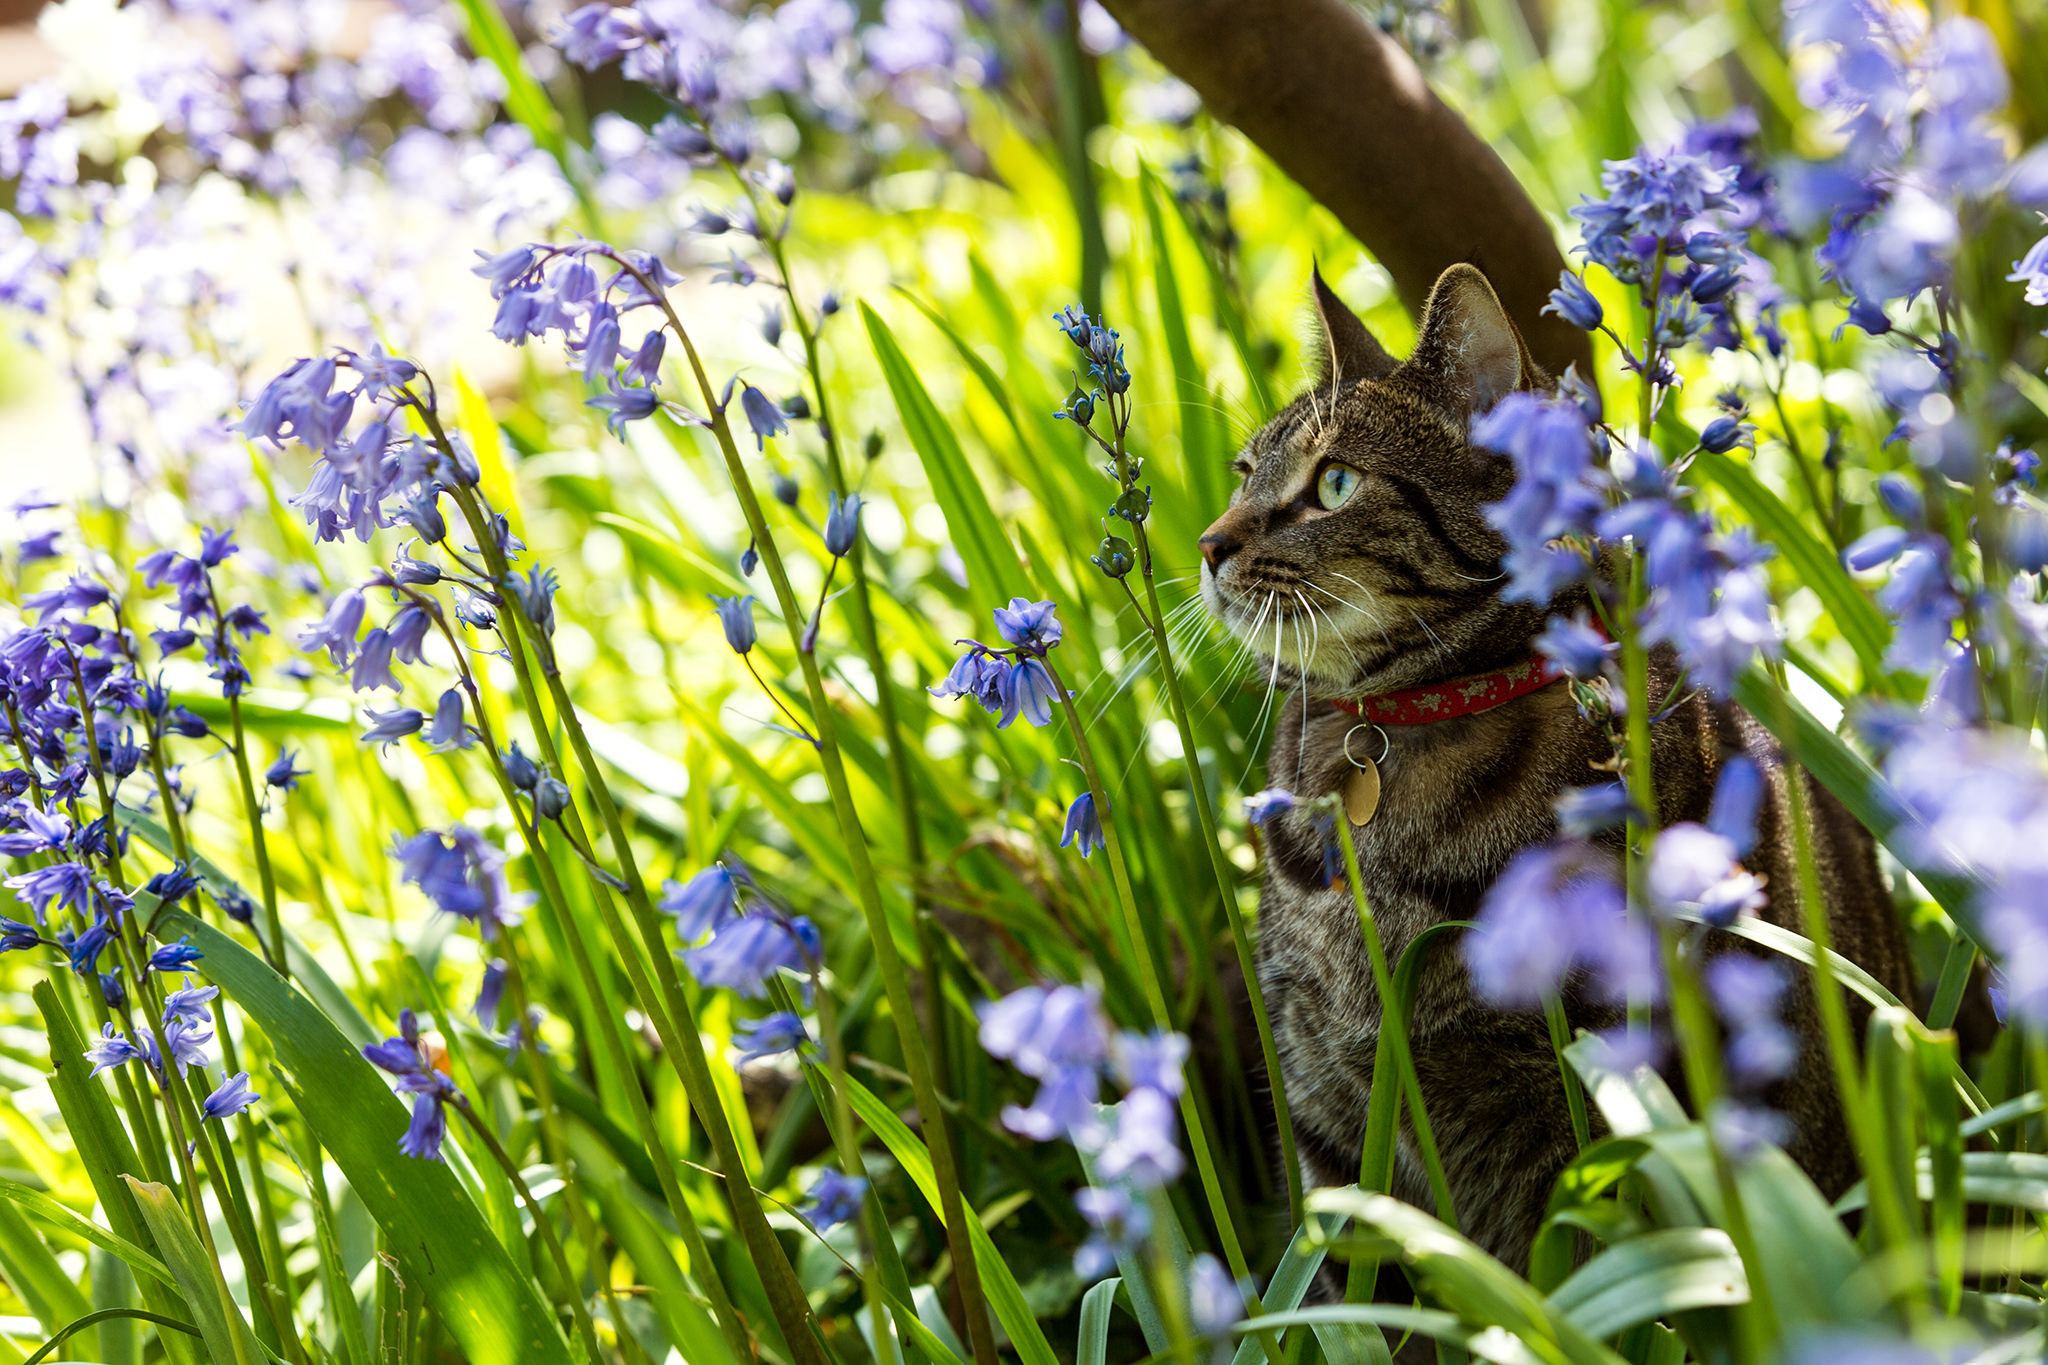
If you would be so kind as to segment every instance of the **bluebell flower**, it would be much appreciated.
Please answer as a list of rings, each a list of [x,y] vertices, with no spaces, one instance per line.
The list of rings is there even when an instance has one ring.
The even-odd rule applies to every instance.
[[[1533,642],[1537,651],[1575,679],[1588,680],[1601,675],[1618,649],[1592,622],[1589,613],[1583,608],[1571,618],[1555,615],[1549,617],[1544,631]]]
[[[800,1018],[792,1012],[779,1011],[761,1018],[743,1021],[734,1028],[733,1042],[738,1051],[737,1063],[742,1065],[808,1047],[811,1042]]]
[[[512,893],[503,872],[507,855],[465,824],[457,823],[444,835],[436,831],[424,831],[394,846],[393,853],[400,860],[402,879],[417,886],[439,910],[476,923],[485,940],[493,940],[501,927],[516,926],[535,897],[530,893]]]
[[[1501,1008],[1534,1009],[1575,969],[1588,969],[1597,996],[1615,1004],[1636,996],[1654,999],[1661,995],[1657,942],[1648,928],[1627,916],[1623,892],[1614,874],[1613,858],[1581,841],[1564,840],[1518,852],[1482,899],[1476,931],[1466,936],[1463,953],[1480,997]]]
[[[765,439],[781,435],[788,430],[788,422],[784,413],[765,393],[751,385],[743,385],[740,395],[741,408],[750,428],[757,440],[757,448],[765,450]]]
[[[359,738],[365,743],[376,743],[387,747],[401,739],[419,732],[425,723],[426,717],[419,710],[408,708],[396,708],[383,712],[367,708],[365,714],[371,725]]]
[[[651,389],[658,380],[665,351],[665,332],[658,328],[649,332],[632,355],[621,375],[624,383],[644,385]]]
[[[729,645],[737,654],[746,655],[756,643],[758,638],[752,615],[753,595],[734,597],[711,597]]]
[[[248,896],[238,887],[231,884],[216,890],[214,894],[217,906],[234,921],[245,925],[252,924],[257,908]]]
[[[1842,561],[1847,568],[1854,572],[1864,572],[1892,562],[1906,549],[1911,539],[1911,534],[1903,528],[1895,526],[1881,526],[1865,533],[1842,551]]]
[[[189,936],[185,936],[174,942],[159,946],[151,955],[147,963],[147,969],[162,972],[180,971],[188,968],[204,956],[203,952],[191,944]]]
[[[473,1007],[473,1014],[487,1031],[495,1027],[497,1015],[509,974],[506,962],[501,959],[492,959],[486,966]]]
[[[543,773],[532,791],[536,813],[542,820],[557,820],[570,804],[570,793],[565,783],[553,773]]]
[[[299,647],[308,652],[324,648],[328,651],[331,662],[338,668],[347,666],[353,656],[365,609],[365,603],[360,589],[351,588],[336,596],[319,623],[302,631],[298,638]]]
[[[99,957],[115,937],[115,928],[103,919],[96,920],[64,945],[73,970],[82,977],[96,972]]]
[[[1127,1090],[1152,1089],[1177,1099],[1184,1090],[1183,1069],[1191,1050],[1187,1036],[1176,1032],[1157,1030],[1147,1033],[1126,1030],[1118,1033],[1111,1041],[1110,1053],[1117,1077]]]
[[[606,411],[606,428],[617,438],[624,439],[626,423],[647,418],[659,408],[659,399],[652,387],[631,387],[621,384],[616,378],[611,381],[611,391],[586,401],[586,405]]]
[[[1560,287],[1551,293],[1548,304],[1542,311],[1556,313],[1572,326],[1588,332],[1598,329],[1604,318],[1604,312],[1598,300],[1586,286],[1580,276],[1570,271],[1560,273]]]
[[[679,941],[687,947],[697,944],[710,934],[718,932],[738,914],[738,895],[739,881],[723,863],[715,863],[701,870],[685,883],[668,880],[663,883],[663,895],[657,902],[657,908],[674,917]]]
[[[864,1178],[846,1176],[835,1168],[822,1169],[808,1191],[809,1201],[798,1213],[820,1234],[858,1216],[868,1185]]]
[[[137,1044],[130,1036],[117,1032],[115,1025],[108,1023],[103,1025],[100,1040],[83,1053],[84,1058],[94,1064],[93,1076],[129,1061],[146,1060],[155,1065],[152,1053]]]
[[[182,1016],[165,1018],[162,1029],[164,1045],[169,1049],[169,1061],[176,1063],[182,1076],[193,1066],[199,1066],[203,1070],[209,1063],[203,1046],[214,1038],[213,1032]]]
[[[1178,1178],[1186,1162],[1179,1148],[1177,1110],[1173,1100],[1157,1089],[1141,1088],[1128,1093],[1114,1109],[1114,1132],[1095,1157],[1098,1174],[1108,1181],[1127,1181],[1141,1188],[1157,1188]]]
[[[51,908],[85,910],[90,896],[91,878],[89,871],[81,862],[67,861],[32,869],[6,878],[4,885],[15,890],[17,899],[33,907],[38,924],[46,923]]]
[[[0,916],[0,952],[27,950],[39,946],[43,941],[36,926]]]
[[[1025,598],[1012,598],[1007,608],[994,608],[993,616],[998,633],[1008,644],[1033,656],[1042,657],[1062,639],[1062,627],[1056,617],[1054,603],[1050,601],[1033,602]]]
[[[1611,829],[1620,828],[1632,820],[1642,822],[1642,814],[1620,781],[1611,781],[1568,789],[1555,800],[1554,807],[1560,830],[1568,836],[1583,838]]]
[[[392,661],[392,648],[388,630],[378,627],[368,631],[361,639],[350,676],[351,689],[358,692],[383,688],[396,692],[401,691],[401,685],[391,671]]]
[[[1005,667],[996,682],[1001,702],[1001,713],[996,728],[1006,728],[1021,715],[1034,727],[1042,727],[1051,721],[1053,703],[1062,699],[1048,669],[1040,659],[1027,657]]]
[[[110,1010],[117,1011],[125,1008],[127,997],[120,970],[118,968],[114,971],[98,973],[98,983],[102,999]]]
[[[1916,539],[1896,560],[1890,580],[1878,593],[1878,603],[1894,619],[1895,632],[1884,658],[1888,666],[1924,674],[1932,672],[1942,663],[1943,653],[1961,613],[1961,603],[1949,580],[1946,547],[1929,536]]]
[[[768,980],[781,971],[810,971],[817,963],[819,943],[815,926],[801,916],[786,922],[770,913],[741,914],[718,930],[707,944],[682,953],[685,966],[701,986],[730,988],[751,999],[765,995]]]
[[[458,687],[450,687],[444,691],[437,703],[431,725],[427,728],[423,737],[428,745],[435,750],[466,749],[475,744],[476,734],[465,722],[465,705],[463,695]]]
[[[2005,557],[2011,568],[2036,574],[2048,565],[2048,516],[2040,507],[2029,502],[2022,502],[2009,510],[2004,535]]]
[[[504,586],[520,606],[525,617],[544,638],[552,637],[555,627],[554,599],[558,590],[558,577],[551,568],[535,565],[523,576],[515,572],[507,575]]]
[[[161,906],[172,906],[196,889],[200,884],[200,879],[184,862],[177,862],[169,869],[153,876],[145,886],[145,890],[156,896]]]
[[[1583,555],[1551,547],[1561,537],[1587,535],[1607,502],[1594,481],[1592,436],[1581,411],[1570,402],[1525,392],[1512,392],[1472,423],[1471,443],[1510,456],[1517,470],[1516,484],[1506,498],[1485,508],[1486,519],[1510,546],[1504,564],[1511,578],[1503,598],[1547,603],[1558,590],[1584,576],[1588,565]]]
[[[505,766],[507,777],[516,789],[531,792],[541,777],[541,769],[522,750],[517,740],[513,740],[505,757]]]
[[[1264,825],[1278,815],[1292,809],[1299,803],[1293,793],[1279,788],[1269,788],[1244,799],[1244,810],[1247,821],[1254,825]]]
[[[249,1072],[243,1071],[226,1080],[206,1097],[202,1104],[204,1119],[224,1119],[249,1108],[261,1096],[251,1090]]]
[[[299,769],[296,765],[297,755],[289,748],[281,748],[277,757],[264,772],[264,780],[266,787],[286,792],[296,790],[298,779],[306,775],[310,770]]]
[[[848,555],[857,541],[862,500],[858,494],[852,494],[842,501],[835,492],[831,496],[823,537],[827,550],[836,558]]]
[[[1134,1199],[1128,1189],[1089,1187],[1076,1192],[1075,1206],[1091,1230],[1090,1235],[1077,1251],[1074,1262],[1075,1273],[1084,1281],[1098,1280],[1116,1269],[1118,1254],[1137,1250],[1149,1234],[1151,1226],[1150,1209],[1144,1200]]]
[[[401,1154],[415,1159],[439,1160],[446,1135],[447,1122],[442,1097],[434,1093],[425,1091],[414,1094],[410,1121],[398,1144]]]
[[[1084,859],[1104,842],[1103,830],[1092,792],[1083,792],[1072,804],[1067,814],[1060,847],[1077,846]]]
[[[1724,415],[1711,420],[1700,434],[1699,443],[1702,448],[1714,453],[1725,453],[1735,448],[1754,445],[1754,428],[1733,415]]]
[[[1728,1031],[1726,1058],[1731,1078],[1742,1088],[1755,1090],[1786,1077],[1796,1067],[1800,1042],[1779,1018],[1779,1007],[1790,985],[1790,976],[1781,965],[1739,952],[1727,952],[1712,959],[1702,971],[1708,994]]]
[[[1735,841],[1695,822],[1680,822],[1660,831],[1650,856],[1646,881],[1653,908],[1667,915],[1689,910],[1716,927],[1724,927],[1742,913],[1755,911],[1765,904],[1761,879],[1739,868]]]
[[[1737,754],[1726,760],[1718,774],[1707,829],[1731,842],[1736,857],[1746,857],[1754,847],[1757,837],[1757,819],[1764,795],[1764,776],[1754,761],[1744,754]]]
[[[1206,1338],[1220,1338],[1245,1316],[1245,1300],[1243,1290],[1214,1256],[1200,1252],[1190,1263],[1187,1289],[1190,1321],[1197,1333]]]
[[[23,857],[46,851],[60,851],[71,841],[73,830],[70,819],[61,812],[46,813],[27,801],[16,806],[14,812],[22,827],[0,833],[0,856]]]
[[[167,993],[164,1000],[163,1021],[167,1026],[173,1019],[180,1019],[193,1024],[211,1022],[213,1017],[208,1004],[219,996],[218,986],[193,987],[189,986]]]

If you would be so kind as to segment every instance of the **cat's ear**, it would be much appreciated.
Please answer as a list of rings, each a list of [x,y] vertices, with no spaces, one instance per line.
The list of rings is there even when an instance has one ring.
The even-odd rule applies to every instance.
[[[1318,315],[1321,347],[1318,387],[1337,388],[1364,380],[1383,379],[1398,365],[1362,322],[1330,289],[1317,268],[1312,268],[1313,295]]]
[[[1433,394],[1444,407],[1467,417],[1487,410],[1507,394],[1535,383],[1537,371],[1522,339],[1484,274],[1472,265],[1460,263],[1445,270],[1432,289],[1425,311],[1417,344],[1407,368],[1430,380]]]

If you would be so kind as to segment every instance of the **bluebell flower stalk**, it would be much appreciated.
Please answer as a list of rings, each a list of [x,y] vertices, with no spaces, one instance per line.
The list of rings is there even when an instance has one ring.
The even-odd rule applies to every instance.
[[[1281,1145],[1280,1158],[1292,1225],[1300,1226],[1304,1213],[1300,1168],[1282,1068],[1248,930],[1237,903],[1237,877],[1225,858],[1192,724],[1158,596],[1153,559],[1145,526],[1151,495],[1137,489],[1143,463],[1128,452],[1126,440],[1131,414],[1128,373],[1122,373],[1122,350],[1113,333],[1071,307],[1055,318],[1061,329],[1091,360],[1091,377],[1100,379],[1106,391],[1101,397],[1111,431],[1107,439],[1090,424],[1093,413],[1072,405],[1061,414],[1071,420],[1110,458],[1108,470],[1122,494],[1111,510],[1131,526],[1127,550],[1121,537],[1107,538],[1097,565],[1120,586],[1150,634],[1188,774],[1188,785],[1210,866],[1252,1011]],[[1126,561],[1133,555],[1144,587],[1145,600],[1141,605],[1130,587]],[[1108,333],[1106,343],[1095,340],[1099,333]]]
[[[865,833],[851,795],[836,735],[836,721],[815,656],[793,639],[816,727],[817,749],[852,873],[853,889],[865,918],[920,1113],[941,1115],[943,1110],[900,953],[884,911]],[[621,268],[634,271],[661,309],[679,345],[710,416],[709,423],[787,627],[795,637],[804,618],[723,406],[686,328],[667,298],[627,260]],[[997,1354],[978,1268],[968,1236],[951,1136],[944,1122],[934,1122],[926,1131],[949,1249],[976,1365],[995,1365]],[[630,900],[642,918],[641,931],[651,946],[661,941],[613,805],[557,675],[548,677],[558,709],[588,777],[618,856],[626,866]],[[786,1269],[787,1261],[771,1243],[770,1252]],[[792,1339],[793,1350],[812,1350]]]
[[[571,962],[586,999],[602,999],[603,991],[579,923],[562,908],[568,904],[554,861],[543,837],[537,805],[529,811],[518,799],[520,792],[538,787],[542,773],[513,743],[508,751],[499,747],[479,679],[439,604],[403,584],[398,588],[427,613],[447,644],[478,724],[482,748],[542,884],[539,906],[551,917],[568,945]],[[663,1195],[721,1331],[737,1359],[747,1359],[748,1337],[681,1187],[641,1086],[622,1086],[638,1133],[646,1143]],[[614,1011],[598,1010],[595,1031],[616,1075],[633,1074],[622,1024]],[[670,1027],[635,953],[621,952],[634,992],[660,1032]],[[607,928],[622,945],[626,940],[611,901],[612,884],[599,877],[593,863],[583,858],[591,877],[591,897],[607,915]],[[544,713],[514,636],[509,651],[533,717]],[[586,841],[572,804],[560,827],[581,859],[585,855],[576,845]],[[552,1109],[548,1076],[535,1072],[536,1094],[542,1096],[543,1114]],[[539,742],[550,764],[560,763],[545,725],[537,725]],[[525,1017],[523,983],[514,991],[515,1007]],[[524,1049],[532,1066],[539,1063],[538,1049]],[[507,954],[508,974],[516,972],[516,959]]]

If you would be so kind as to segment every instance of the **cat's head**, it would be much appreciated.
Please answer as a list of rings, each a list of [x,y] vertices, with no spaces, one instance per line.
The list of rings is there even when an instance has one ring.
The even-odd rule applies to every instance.
[[[1337,697],[1386,691],[1491,667],[1525,652],[1545,613],[1534,606],[1501,602],[1503,543],[1483,517],[1482,507],[1507,495],[1515,476],[1510,462],[1468,444],[1469,422],[1509,392],[1549,385],[1483,274],[1470,265],[1444,271],[1431,292],[1413,354],[1397,363],[1316,274],[1313,287],[1322,336],[1321,374],[1313,384],[1251,438],[1232,466],[1243,476],[1228,509],[1201,537],[1203,594],[1212,612],[1288,683]]]

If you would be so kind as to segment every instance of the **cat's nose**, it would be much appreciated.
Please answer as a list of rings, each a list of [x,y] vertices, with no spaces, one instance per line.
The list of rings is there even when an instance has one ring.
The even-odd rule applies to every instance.
[[[1212,572],[1220,571],[1227,559],[1243,547],[1242,540],[1219,522],[1202,535],[1198,543],[1204,560]]]

